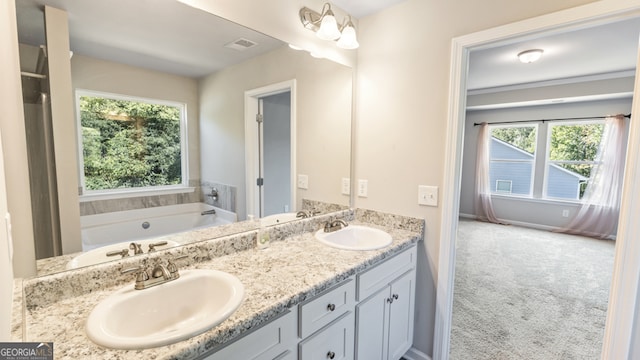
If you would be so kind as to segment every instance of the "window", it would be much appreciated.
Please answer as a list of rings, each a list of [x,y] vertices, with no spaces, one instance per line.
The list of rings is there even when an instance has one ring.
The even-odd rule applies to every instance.
[[[79,136],[82,150],[81,167],[83,194],[120,191],[131,191],[186,186],[185,105],[154,100],[129,97],[118,95],[78,90],[76,98],[77,110],[81,132]]]
[[[576,200],[581,199],[587,186],[588,182],[604,129],[604,121],[589,121],[576,123],[551,123],[548,130],[546,176],[546,197],[553,198],[572,199]]]
[[[497,180],[496,183],[496,188],[495,192],[500,193],[508,193],[508,194],[512,193],[512,181],[510,180]]]
[[[526,126],[493,126],[490,128],[491,134],[490,157],[490,180],[492,184],[497,184],[492,193],[510,194],[524,196],[532,196],[534,168],[536,151],[537,125],[528,125]]]

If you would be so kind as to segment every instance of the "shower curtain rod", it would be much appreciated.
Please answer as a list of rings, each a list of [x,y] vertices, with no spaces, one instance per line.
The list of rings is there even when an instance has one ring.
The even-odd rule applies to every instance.
[[[550,121],[562,121],[577,120],[600,119],[605,119],[611,116],[595,116],[593,117],[581,117],[567,118],[545,119],[538,119],[524,120],[510,121],[496,122],[488,123],[489,125],[500,124],[507,124],[525,122],[542,122],[542,123]],[[631,118],[631,113],[630,114],[622,115],[626,118]],[[474,127],[482,124],[480,123],[474,123]]]

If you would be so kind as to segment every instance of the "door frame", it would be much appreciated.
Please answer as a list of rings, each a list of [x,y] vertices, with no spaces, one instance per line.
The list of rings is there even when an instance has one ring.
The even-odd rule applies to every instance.
[[[444,360],[449,358],[455,263],[455,248],[459,211],[466,100],[466,79],[470,49],[478,49],[496,44],[521,41],[525,37],[536,37],[545,32],[565,30],[577,28],[640,16],[640,5],[633,5],[620,1],[612,0],[597,2],[458,37],[452,40],[451,54],[450,80],[443,184],[452,184],[443,188],[442,210],[436,305],[433,359]],[[638,277],[640,273],[640,242],[633,240],[640,238],[640,224],[635,218],[640,211],[640,202],[632,200],[640,197],[640,99],[637,95],[640,90],[640,76],[636,76],[621,208],[608,310],[602,352],[602,359],[627,359],[631,353],[638,289]]]
[[[290,136],[291,156],[290,161],[291,165],[290,174],[291,186],[290,193],[291,199],[290,208],[293,212],[297,200],[296,195],[295,179],[296,169],[296,133],[297,114],[296,107],[296,79],[285,81],[249,90],[245,91],[244,96],[245,148],[245,175],[247,218],[251,216],[258,218],[260,201],[257,190],[256,181],[259,171],[258,127],[256,120],[256,116],[259,110],[259,99],[265,97],[290,91]]]

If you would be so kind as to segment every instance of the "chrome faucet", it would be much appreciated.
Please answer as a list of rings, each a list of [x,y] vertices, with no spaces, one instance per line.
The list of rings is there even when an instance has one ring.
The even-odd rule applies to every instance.
[[[136,279],[134,289],[141,290],[174,280],[178,279],[180,276],[177,267],[174,262],[174,260],[180,260],[188,257],[186,254],[173,259],[169,259],[166,266],[161,264],[156,264],[153,268],[150,274],[147,270],[147,264],[145,259],[138,267],[135,267],[121,270],[122,274],[131,273],[136,273]]]
[[[342,219],[338,219],[333,221],[329,221],[324,224],[324,232],[331,232],[336,231],[348,226],[348,223]]]

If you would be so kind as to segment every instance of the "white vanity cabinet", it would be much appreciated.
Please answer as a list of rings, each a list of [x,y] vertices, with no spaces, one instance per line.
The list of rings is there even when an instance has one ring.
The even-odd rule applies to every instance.
[[[413,331],[415,300],[416,246],[358,276],[358,292],[360,301],[356,307],[356,360],[397,360],[409,350],[413,341]]]
[[[398,360],[412,346],[416,263],[416,247],[413,246],[363,273],[359,274],[316,296],[299,304],[284,315],[209,355],[204,360],[390,360]]]

